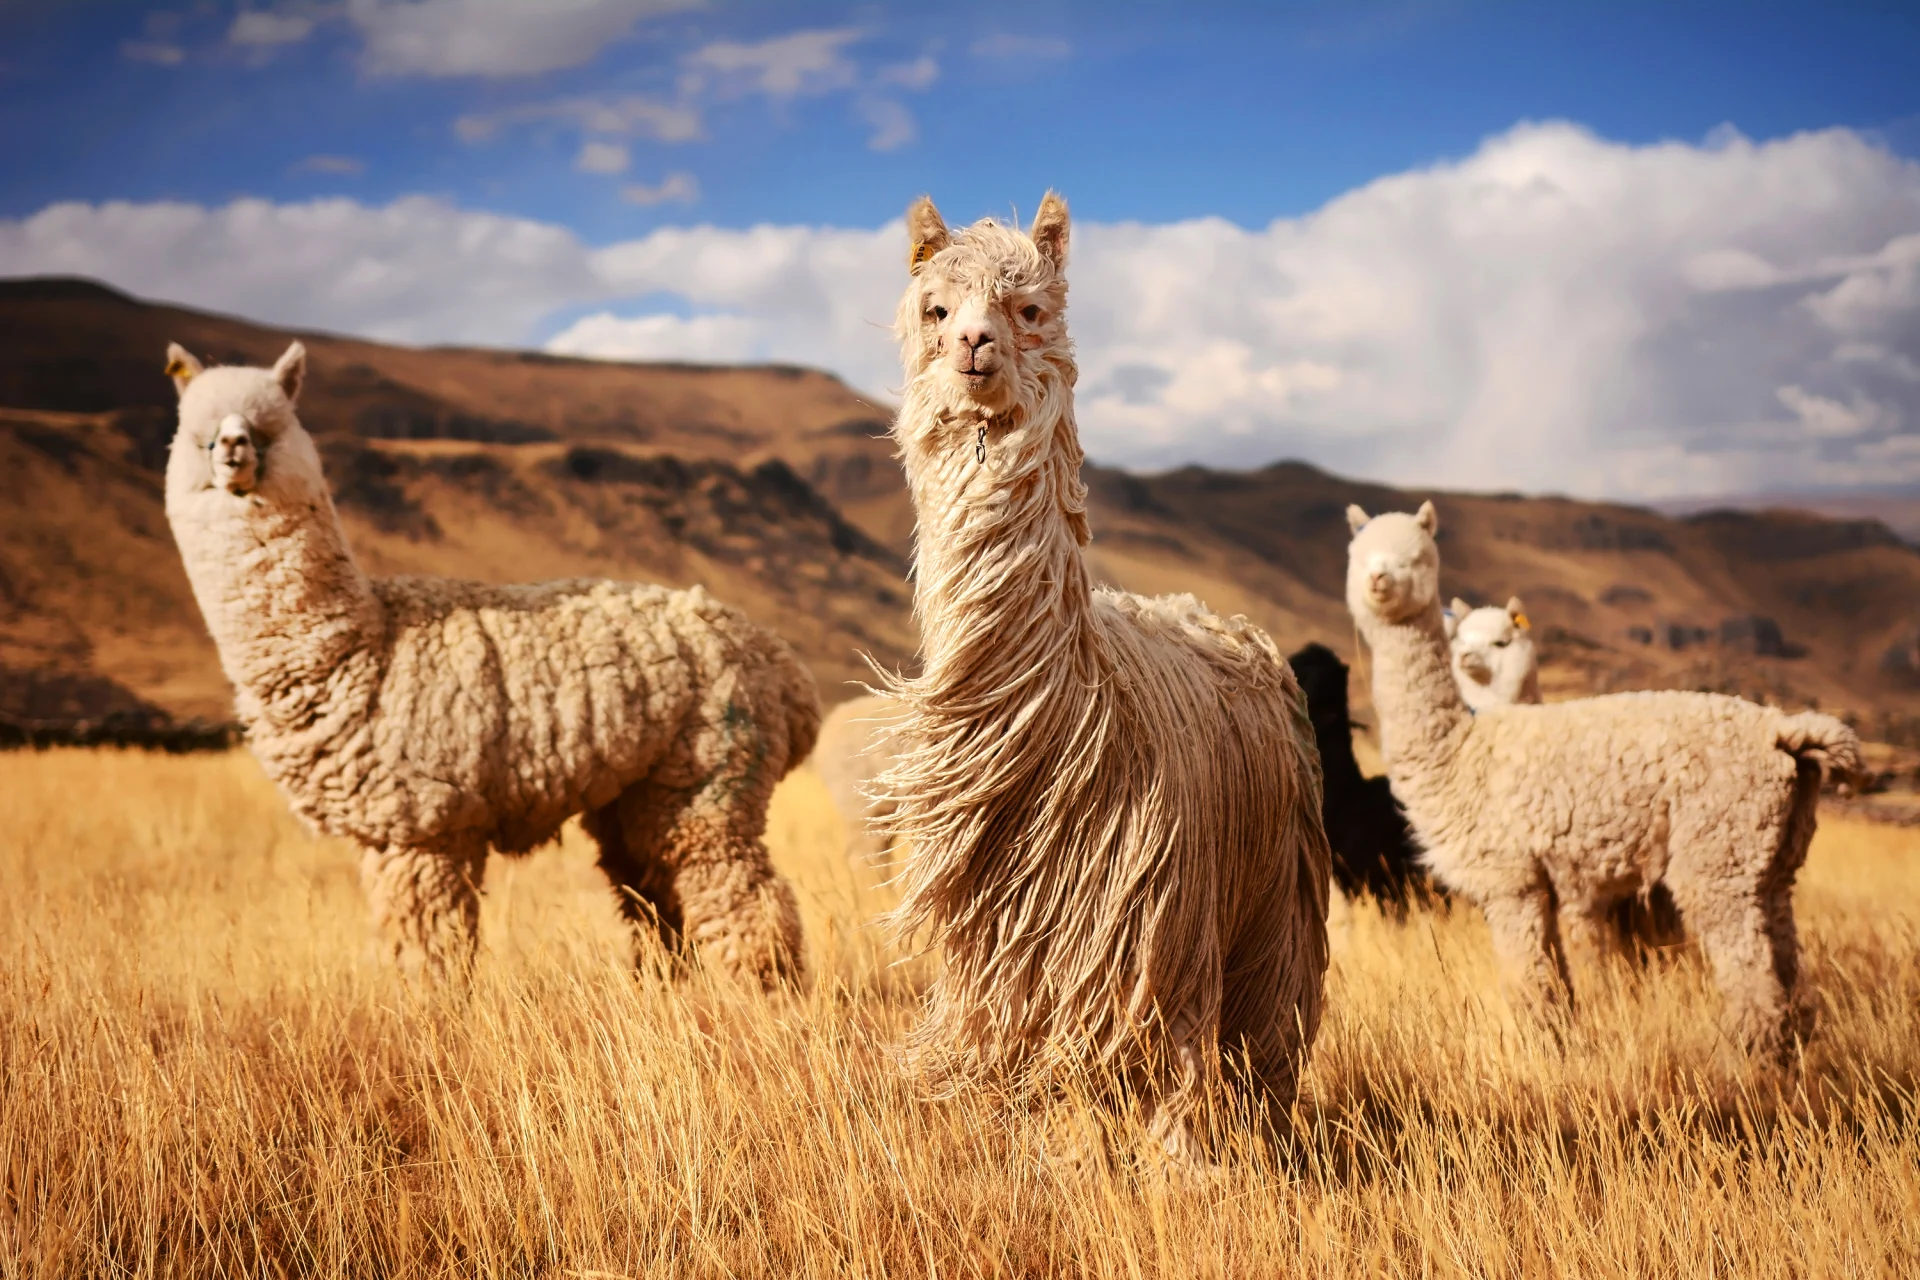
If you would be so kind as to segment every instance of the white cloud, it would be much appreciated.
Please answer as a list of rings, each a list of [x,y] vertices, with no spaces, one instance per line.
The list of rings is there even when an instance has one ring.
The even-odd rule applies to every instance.
[[[700,188],[695,176],[682,170],[668,173],[659,184],[630,183],[621,188],[622,199],[639,206],[648,207],[669,203],[693,204],[699,200]]]
[[[1856,393],[1847,403],[1810,392],[1797,385],[1790,384],[1777,389],[1777,398],[1793,414],[1808,433],[1816,437],[1854,437],[1886,426],[1897,428],[1899,421],[1898,413]]]
[[[630,158],[627,148],[617,143],[598,140],[588,140],[582,147],[575,160],[575,168],[579,171],[598,174],[618,174],[626,171],[629,166]]]
[[[366,166],[364,162],[354,157],[325,154],[309,155],[290,167],[290,173],[314,173],[338,176],[357,176],[365,172]]]
[[[997,33],[975,40],[969,50],[976,57],[990,60],[1035,59],[1054,59],[1066,57],[1071,53],[1071,45],[1064,39],[1003,33]]]
[[[1078,419],[1095,457],[1146,466],[1194,460],[1243,465],[1287,455],[1394,481],[1645,497],[1920,480],[1920,234],[1920,168],[1840,129],[1757,144],[1726,136],[1711,145],[1614,145],[1568,125],[1524,126],[1489,140],[1469,157],[1363,185],[1311,214],[1248,230],[1214,218],[1162,225],[1077,223],[1073,251],[1073,326],[1082,368]],[[377,209],[339,200],[299,205],[60,205],[0,226],[0,273],[83,271],[141,293],[260,317],[415,341],[526,342],[558,313],[593,312],[551,340],[555,348],[607,356],[785,360],[827,366],[871,394],[897,385],[899,368],[888,325],[905,277],[901,229],[674,227],[595,249],[561,228],[409,199]],[[676,297],[672,314],[630,316],[632,298]]]
[[[181,46],[162,40],[128,40],[121,42],[119,48],[122,56],[130,61],[143,62],[161,66],[179,66],[185,59],[185,51]]]
[[[875,77],[877,84],[894,86],[913,91],[924,91],[937,82],[939,75],[939,65],[931,55],[923,55],[911,61],[881,67]]]
[[[719,40],[690,53],[683,61],[693,76],[713,79],[713,90],[727,97],[755,92],[776,100],[806,95],[817,95],[853,87],[859,80],[859,67],[843,52],[863,34],[853,29],[800,31],[752,43]]]
[[[236,14],[226,36],[231,43],[246,46],[277,46],[302,42],[315,30],[316,20],[310,14],[296,10],[263,10],[243,9]]]
[[[627,319],[606,311],[581,318],[548,342],[545,349],[558,354],[626,360],[669,360],[714,363],[737,363],[769,359],[773,348],[765,323],[747,317],[726,315],[704,315],[685,318],[668,315],[648,315]]]
[[[868,144],[870,149],[883,152],[894,150],[911,143],[918,138],[917,123],[913,115],[904,105],[890,98],[878,97],[866,97],[859,102],[858,107],[861,117],[872,129]]]
[[[486,141],[508,126],[556,121],[596,134],[645,138],[666,143],[685,143],[703,137],[703,121],[697,106],[667,102],[644,95],[612,95],[601,97],[582,96],[525,104],[493,112],[467,114],[455,120],[455,132],[466,142]]]
[[[347,0],[346,14],[364,40],[363,64],[375,74],[397,75],[509,77],[534,74],[581,65],[592,60],[608,44],[627,35],[643,19],[690,7],[686,0],[424,0]]]

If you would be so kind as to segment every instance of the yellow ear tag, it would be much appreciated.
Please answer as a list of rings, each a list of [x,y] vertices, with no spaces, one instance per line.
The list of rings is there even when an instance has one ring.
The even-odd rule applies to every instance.
[[[188,363],[175,357],[167,365],[165,371],[166,376],[183,379],[189,382],[194,375]]]
[[[929,242],[919,241],[914,244],[910,260],[910,269],[915,270],[921,265],[935,256],[935,250]]]
[[[1526,615],[1523,613],[1514,616],[1513,621],[1521,630],[1530,630],[1530,622]]]

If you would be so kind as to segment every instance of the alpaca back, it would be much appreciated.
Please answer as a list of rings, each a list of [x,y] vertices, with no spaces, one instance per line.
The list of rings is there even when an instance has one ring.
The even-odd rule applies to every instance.
[[[506,587],[427,577],[395,577],[372,582],[386,623],[380,640],[358,659],[372,674],[365,706],[338,704],[326,717],[301,726],[274,725],[252,737],[256,751],[302,813],[326,830],[374,845],[421,845],[463,833],[481,835],[503,852],[520,852],[551,840],[568,816],[606,804],[654,766],[685,720],[708,711],[760,739],[759,751],[777,779],[810,751],[820,720],[810,674],[784,642],[702,591],[588,579]]]

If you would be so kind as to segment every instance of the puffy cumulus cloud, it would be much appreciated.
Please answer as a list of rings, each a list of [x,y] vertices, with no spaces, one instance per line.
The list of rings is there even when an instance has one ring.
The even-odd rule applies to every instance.
[[[555,308],[606,295],[587,249],[566,229],[509,217],[461,211],[429,198],[412,197],[375,209],[342,198],[287,205],[246,199],[215,209],[184,203],[54,204],[23,220],[0,222],[0,274],[74,273],[99,278],[136,293],[288,325],[315,327],[397,341],[502,343],[522,340]]]
[[[658,184],[630,183],[621,187],[621,197],[628,202],[643,207],[650,207],[668,203],[694,204],[700,198],[700,187],[694,174],[683,171],[669,172]]]
[[[510,77],[535,74],[584,64],[594,58],[606,44],[626,35],[643,19],[691,7],[694,0],[542,0],[537,4],[519,0],[347,0],[345,14],[363,39],[363,63],[371,73],[393,75]]]
[[[1409,482],[1650,497],[1920,480],[1920,167],[1839,130],[1756,144],[1725,134],[1704,145],[1621,146],[1558,124],[1516,127],[1462,159],[1370,182],[1308,215],[1249,230],[1214,218],[1162,225],[1078,223],[1072,249],[1073,325],[1082,368],[1078,415],[1091,452],[1104,460],[1151,466],[1195,460],[1234,465],[1299,455],[1348,472]],[[889,323],[906,277],[902,228],[680,227],[593,249],[560,228],[413,199],[374,209],[338,200],[291,206],[63,205],[0,227],[0,272],[83,271],[144,293],[271,319],[414,340],[524,342],[557,314],[586,315],[550,339],[552,349],[612,358],[773,359],[826,366],[871,393],[898,384]]]
[[[682,61],[691,78],[687,87],[689,93],[708,86],[723,96],[739,96],[756,92],[773,99],[822,94],[854,86],[860,78],[859,68],[846,53],[847,47],[860,39],[863,33],[854,29],[802,30],[756,42],[716,41],[693,51]]]
[[[575,168],[583,172],[602,174],[618,174],[626,171],[630,162],[629,152],[625,146],[611,142],[591,140],[583,144],[575,160]]]

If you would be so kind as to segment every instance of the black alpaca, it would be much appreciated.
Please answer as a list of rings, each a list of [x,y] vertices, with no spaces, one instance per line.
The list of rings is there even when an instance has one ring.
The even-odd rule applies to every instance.
[[[1385,777],[1369,778],[1362,775],[1352,749],[1347,666],[1330,649],[1311,642],[1288,659],[1305,695],[1320,754],[1324,778],[1323,821],[1333,854],[1332,873],[1342,892],[1351,899],[1366,892],[1398,916],[1404,913],[1410,901],[1434,895],[1436,891],[1418,861],[1418,850],[1406,818]]]

